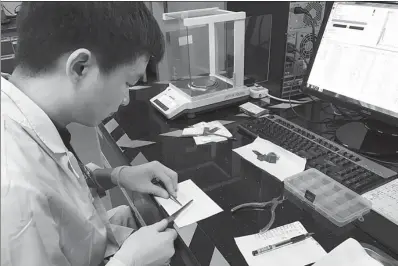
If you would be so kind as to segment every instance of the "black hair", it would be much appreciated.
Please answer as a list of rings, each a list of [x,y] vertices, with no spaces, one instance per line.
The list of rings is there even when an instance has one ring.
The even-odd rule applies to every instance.
[[[62,55],[80,48],[85,48],[91,51],[97,59],[101,71],[107,73],[119,65],[131,62],[143,55],[150,57],[153,62],[157,63],[162,59],[164,52],[164,38],[157,22],[143,2],[120,2],[116,1],[112,2],[93,1],[89,2],[60,2],[56,1],[42,2],[28,2],[22,3],[17,19],[18,42],[16,52],[16,62],[18,66],[32,74],[36,74],[48,71],[54,68],[57,61]]]

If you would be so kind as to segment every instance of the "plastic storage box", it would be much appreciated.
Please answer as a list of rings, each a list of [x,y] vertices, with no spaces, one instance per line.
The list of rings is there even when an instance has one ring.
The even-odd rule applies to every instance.
[[[357,219],[363,221],[363,216],[371,211],[371,202],[357,194],[331,178],[316,169],[309,169],[303,172],[285,179],[284,183],[285,189],[325,217],[337,226],[342,227]]]

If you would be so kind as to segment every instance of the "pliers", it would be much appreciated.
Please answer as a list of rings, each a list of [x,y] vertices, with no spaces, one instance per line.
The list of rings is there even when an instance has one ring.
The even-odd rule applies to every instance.
[[[275,220],[275,211],[278,205],[282,203],[286,199],[282,196],[281,196],[274,198],[270,201],[266,202],[257,202],[245,203],[237,206],[231,209],[231,213],[233,213],[239,210],[246,209],[256,210],[259,211],[263,211],[268,207],[270,206],[271,215],[271,219],[265,227],[259,231],[260,234],[265,232],[269,230],[272,226]]]

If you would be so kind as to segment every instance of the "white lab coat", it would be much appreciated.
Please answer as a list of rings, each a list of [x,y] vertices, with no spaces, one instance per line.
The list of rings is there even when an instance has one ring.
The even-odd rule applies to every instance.
[[[105,257],[114,254],[133,229],[124,228],[123,233],[116,232],[110,224],[104,207],[97,194],[90,191],[80,170],[74,155],[65,148],[57,130],[47,115],[29,98],[11,83],[2,77],[1,82],[1,265],[28,265],[35,266],[58,265],[62,266],[67,265],[100,265]],[[106,265],[123,265],[115,261]]]

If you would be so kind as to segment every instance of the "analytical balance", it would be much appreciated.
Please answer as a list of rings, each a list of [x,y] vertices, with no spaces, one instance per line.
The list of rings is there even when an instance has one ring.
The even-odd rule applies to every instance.
[[[164,28],[166,32],[166,53],[171,79],[168,87],[162,92],[151,99],[151,104],[167,118],[172,119],[185,114],[192,117],[196,113],[210,110],[242,101],[249,98],[249,89],[244,86],[244,60],[245,22],[246,16],[245,12],[233,12],[215,8],[201,9],[163,14]]]

